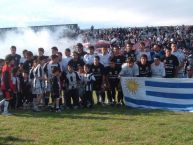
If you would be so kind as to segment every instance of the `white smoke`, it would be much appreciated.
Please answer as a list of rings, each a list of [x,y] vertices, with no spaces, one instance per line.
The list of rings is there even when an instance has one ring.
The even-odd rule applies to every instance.
[[[68,29],[63,27],[59,27],[52,31],[48,29],[42,29],[38,31],[35,31],[30,28],[22,28],[15,30],[11,30],[6,32],[0,36],[0,58],[4,58],[7,54],[10,54],[10,47],[13,45],[17,47],[17,53],[21,55],[23,50],[26,49],[33,52],[34,56],[35,55],[38,53],[38,49],[39,47],[43,47],[45,51],[45,55],[50,55],[51,53],[51,47],[55,46],[58,47],[59,51],[63,53],[66,48],[72,48],[76,43],[81,42],[82,42],[82,37],[80,36],[75,39],[74,39],[67,37],[62,37],[67,33],[71,33],[71,30]]]

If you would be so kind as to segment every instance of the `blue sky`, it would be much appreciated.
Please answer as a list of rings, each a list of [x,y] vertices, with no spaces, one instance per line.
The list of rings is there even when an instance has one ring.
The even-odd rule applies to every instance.
[[[180,25],[184,24],[188,25],[193,24],[193,0],[162,0],[158,1],[154,0],[122,0],[118,1],[112,0],[54,0],[0,0],[0,27],[12,27],[23,26],[42,25],[61,24],[78,23],[81,28],[90,28],[91,24],[98,28],[101,27],[113,27],[136,26],[140,26],[171,25]]]

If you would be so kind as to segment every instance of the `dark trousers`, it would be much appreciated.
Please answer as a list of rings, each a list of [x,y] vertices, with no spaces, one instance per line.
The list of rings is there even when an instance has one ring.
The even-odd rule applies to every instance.
[[[10,105],[11,109],[15,109],[23,106],[23,98],[21,94],[22,93],[13,93],[13,98],[10,102]]]
[[[101,101],[104,102],[105,102],[105,92],[101,87],[101,82],[95,82],[93,86],[93,90],[95,90],[97,98],[100,98],[101,95]]]
[[[115,103],[116,97],[116,92],[117,86],[113,85],[111,86],[110,86],[109,90],[107,92],[108,99],[109,103],[112,103],[113,100]]]
[[[25,101],[28,105],[28,103],[32,103],[33,101],[33,97],[31,92],[24,92],[22,93],[23,99],[23,104]]]
[[[97,98],[98,96],[98,99],[101,95],[101,101],[104,102],[105,102],[105,91],[101,90],[95,90]]]
[[[71,108],[71,107],[75,106],[79,106],[79,101],[78,90],[76,89],[71,89],[66,91],[66,97],[65,95],[66,100],[65,98],[66,104],[66,106]],[[72,105],[71,98],[73,102],[73,103]]]
[[[89,107],[93,106],[94,102],[92,94],[92,91],[85,91],[82,98],[82,105],[85,107],[87,107],[88,104],[92,105]]]

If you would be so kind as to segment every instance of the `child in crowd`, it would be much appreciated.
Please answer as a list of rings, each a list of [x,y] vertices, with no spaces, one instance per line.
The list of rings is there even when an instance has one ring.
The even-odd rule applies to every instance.
[[[34,79],[35,81],[35,70],[37,66],[38,62],[37,63],[37,59],[36,57],[33,61],[33,65],[32,68],[29,73],[29,81],[31,85],[32,89],[32,94],[33,102],[32,100],[33,104],[33,110],[35,111],[39,111],[38,107],[37,106],[37,100],[36,95],[37,97],[35,90]]]
[[[55,105],[55,108],[56,112],[61,112],[60,105],[60,95],[61,89],[60,78],[61,72],[59,68],[55,67],[56,68],[53,68],[52,72],[53,76],[51,80],[51,90],[54,101],[53,101]]]
[[[84,78],[83,80],[84,76],[84,67],[81,65],[79,65],[78,68],[78,72],[77,72],[79,76],[80,80],[80,82],[78,86],[78,92],[80,100],[80,104],[82,107],[83,103],[82,101],[83,101],[84,87],[83,82],[84,84]]]
[[[67,71],[65,75],[66,92],[66,96],[65,94],[66,100],[65,98],[66,102],[66,105],[67,109],[74,107],[72,108],[77,109],[79,106],[79,102],[78,89],[78,85],[80,81],[80,79],[77,72],[74,71],[73,67],[74,66],[69,63],[67,69]],[[71,103],[71,99],[73,100],[73,104]]]
[[[32,91],[31,84],[29,78],[29,74],[27,72],[23,72],[22,75],[23,78],[21,82],[21,90],[23,98],[23,105],[24,109],[28,109],[30,106],[33,100],[32,95]]]
[[[19,76],[19,68],[17,67],[15,68],[13,68],[12,73],[13,89],[13,98],[11,102],[10,103],[11,108],[14,109],[21,107],[22,107],[23,104],[22,103],[21,88],[21,86]]]
[[[93,106],[94,104],[92,93],[93,91],[92,84],[93,86],[93,81],[95,81],[95,78],[93,74],[91,73],[90,72],[90,67],[87,63],[85,66],[84,64],[84,74],[83,78],[84,86],[84,91],[82,103],[83,103],[83,107],[87,107],[89,108]]]
[[[44,70],[45,58],[44,56],[40,56],[38,59],[39,63],[36,67],[34,71],[34,78],[33,82],[34,94],[36,94],[36,99],[33,101],[35,101],[34,104],[35,102],[34,106],[34,108],[35,106],[34,111],[40,111],[38,107],[38,104],[39,106],[43,97],[45,85],[45,81],[44,83],[45,77]]]

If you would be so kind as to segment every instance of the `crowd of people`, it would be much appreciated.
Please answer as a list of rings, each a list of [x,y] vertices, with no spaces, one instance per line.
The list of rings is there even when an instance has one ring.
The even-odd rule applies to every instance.
[[[52,47],[51,50],[46,50],[52,52],[51,56],[44,56],[44,48],[38,48],[37,53],[39,55],[34,55],[31,51],[23,50],[23,57],[16,53],[16,46],[10,46],[11,53],[4,58],[0,60],[1,86],[2,97],[0,101],[0,107],[4,115],[10,115],[8,109],[31,109],[38,112],[45,108],[57,112],[61,112],[61,109],[69,109],[92,108],[95,104],[93,97],[93,91],[96,95],[96,104],[101,105],[124,105],[123,95],[120,80],[121,76],[134,77],[148,77],[171,78],[193,78],[193,38],[192,40],[193,27],[181,26],[176,27],[127,28],[107,29],[95,29],[92,26],[90,30],[83,30],[79,32],[83,37],[83,43],[77,43],[74,50],[69,48],[64,49],[64,52],[59,52],[57,47]],[[109,42],[109,45],[100,44],[102,46],[92,45],[96,41],[103,40]],[[90,43],[86,49],[84,43]],[[99,52],[97,47],[101,47]]]

